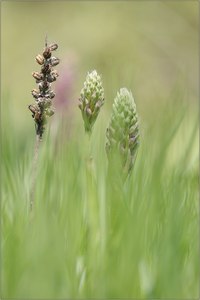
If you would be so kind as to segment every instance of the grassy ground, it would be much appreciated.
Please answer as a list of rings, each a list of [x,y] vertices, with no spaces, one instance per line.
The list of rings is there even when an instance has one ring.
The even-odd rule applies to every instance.
[[[141,134],[140,146],[134,170],[128,181],[123,185],[116,167],[107,172],[107,161],[105,151],[105,131],[106,123],[101,116],[95,126],[90,146],[93,160],[88,168],[88,143],[83,130],[81,120],[71,129],[65,119],[60,122],[56,133],[52,122],[51,130],[47,130],[40,152],[36,189],[34,210],[32,215],[28,212],[29,194],[34,141],[34,133],[24,129],[20,131],[14,126],[9,105],[5,103],[2,123],[2,154],[3,158],[2,171],[2,200],[1,205],[2,225],[1,232],[2,246],[1,259],[2,263],[1,276],[2,297],[23,299],[42,298],[50,299],[67,298],[183,298],[191,299],[198,298],[199,267],[198,243],[199,239],[198,224],[198,195],[197,114],[188,112],[187,107],[181,109],[181,104],[160,107],[158,116],[145,126],[145,120],[140,120]]]

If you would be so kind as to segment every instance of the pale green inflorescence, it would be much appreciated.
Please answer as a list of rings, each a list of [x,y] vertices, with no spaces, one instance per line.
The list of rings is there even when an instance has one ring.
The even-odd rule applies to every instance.
[[[102,84],[101,78],[98,74],[96,70],[93,71],[87,74],[86,81],[84,82],[84,86],[81,91],[80,96],[79,103],[79,107],[81,110],[85,128],[85,131],[90,134],[91,134],[92,130],[92,128],[96,120],[99,113],[101,107],[104,103],[104,90]]]
[[[114,101],[112,114],[110,122],[106,134],[107,138],[106,149],[109,161],[115,153],[119,154],[121,158],[123,171],[127,175],[131,171],[136,157],[137,150],[139,143],[139,133],[138,118],[136,109],[136,105],[133,98],[132,93],[125,88],[121,88],[116,97]]]

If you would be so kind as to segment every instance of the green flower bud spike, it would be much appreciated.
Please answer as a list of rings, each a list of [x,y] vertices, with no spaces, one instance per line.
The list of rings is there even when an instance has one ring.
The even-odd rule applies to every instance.
[[[135,103],[131,92],[129,92],[126,88],[122,88],[117,94],[113,105],[113,109],[109,126],[106,133],[107,138],[106,149],[109,161],[114,157],[116,157],[115,154],[119,155],[121,159],[122,167],[125,179],[132,169],[136,156],[139,143],[139,135],[138,118]]]
[[[91,134],[93,126],[96,120],[99,113],[101,107],[104,103],[104,90],[102,84],[101,77],[98,75],[96,70],[93,71],[87,74],[86,80],[84,83],[84,87],[82,88],[79,100],[79,107],[81,111],[83,120],[84,121],[85,131],[90,134]]]

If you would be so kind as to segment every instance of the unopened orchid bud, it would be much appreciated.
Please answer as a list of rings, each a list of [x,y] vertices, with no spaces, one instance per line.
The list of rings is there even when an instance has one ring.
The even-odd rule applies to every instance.
[[[54,114],[54,110],[50,108],[48,109],[46,109],[45,112],[48,117],[52,116]]]
[[[51,65],[54,66],[58,65],[60,61],[59,59],[55,57],[51,57]]]
[[[29,105],[28,107],[29,109],[32,113],[33,114],[32,116],[33,118],[36,112],[36,110],[34,106],[35,105]]]
[[[51,51],[49,47],[46,47],[43,53],[43,57],[46,59],[50,58],[51,56]]]
[[[52,43],[54,44],[49,45],[50,50],[52,51],[57,50],[58,46],[56,43]]]
[[[47,82],[40,82],[38,85],[40,92],[44,92],[48,90],[50,86],[51,85]]]
[[[51,69],[49,64],[44,65],[41,69],[41,71],[43,74],[47,74],[51,72]]]
[[[107,139],[106,149],[109,160],[112,160],[112,155],[117,152],[121,158],[123,172],[126,177],[132,169],[135,160],[138,147],[139,143],[139,129],[137,112],[135,103],[131,92],[130,92],[125,88],[121,88],[114,101],[113,109],[109,126],[106,133]]]
[[[57,78],[59,75],[57,71],[55,70],[54,69],[51,73],[51,75],[55,76]]]
[[[40,94],[38,90],[34,89],[31,91],[33,97],[37,99],[38,98]]]
[[[51,83],[57,80],[56,79],[56,78],[50,75],[48,75],[47,80],[50,84]]]
[[[52,103],[51,99],[46,98],[43,100],[43,104],[44,108],[48,108],[51,107]]]
[[[48,92],[47,97],[50,97],[48,98],[53,99],[55,97],[55,93],[53,91],[49,91],[49,94]]]
[[[90,107],[86,108],[86,113],[90,118],[92,116],[92,112],[90,108],[88,108]]]
[[[44,61],[44,57],[42,55],[38,54],[36,57],[36,60],[38,64],[43,65]]]
[[[43,74],[37,72],[33,72],[32,75],[35,79],[40,81],[41,80],[43,79]]]
[[[98,75],[96,70],[93,71],[87,75],[86,80],[84,83],[84,86],[80,94],[79,105],[78,105],[81,110],[85,128],[85,131],[90,134],[92,132],[92,128],[95,122],[97,117],[100,110],[101,109],[97,109],[97,107],[101,107],[104,103],[104,90],[102,84],[101,77]]]

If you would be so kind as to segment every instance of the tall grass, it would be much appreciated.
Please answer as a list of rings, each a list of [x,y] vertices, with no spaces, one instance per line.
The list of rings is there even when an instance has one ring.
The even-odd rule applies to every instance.
[[[195,145],[193,141],[197,140],[197,115],[188,120],[188,111],[181,111],[179,107],[159,109],[157,116],[147,126],[144,119],[140,123],[142,134],[139,150],[133,172],[124,186],[115,167],[107,172],[107,162],[105,150],[105,125],[100,118],[96,124],[91,139],[91,149],[94,163],[88,181],[87,164],[87,143],[82,126],[82,120],[78,121],[71,135],[55,141],[50,132],[46,133],[41,150],[39,167],[36,186],[34,214],[31,219],[28,210],[33,137],[24,130],[24,136],[12,122],[12,113],[5,109],[2,124],[2,190],[1,213],[2,222],[1,231],[1,262],[1,279],[2,297],[19,299],[100,298],[180,298],[191,299],[198,298],[199,271],[198,190],[198,169],[193,162]]]

